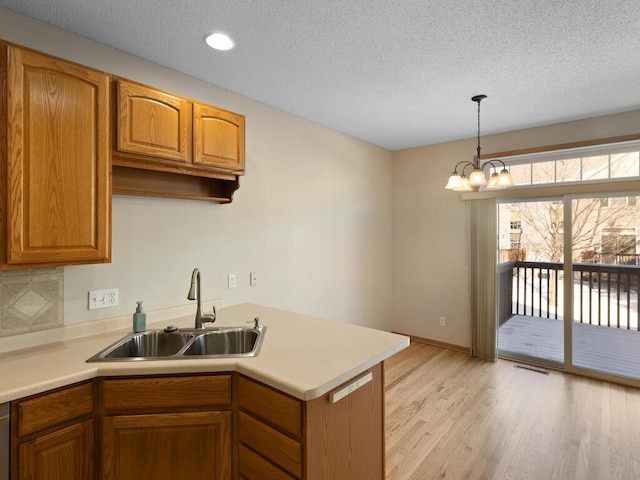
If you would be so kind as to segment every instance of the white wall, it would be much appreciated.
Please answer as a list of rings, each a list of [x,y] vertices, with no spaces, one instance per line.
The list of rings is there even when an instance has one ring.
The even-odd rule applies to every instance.
[[[260,103],[42,23],[0,8],[0,38],[246,115],[246,175],[230,206],[191,201],[123,196],[113,197],[113,263],[105,265],[65,267],[65,323],[69,324],[132,313],[136,300],[144,300],[147,311],[185,304],[191,271],[195,266],[202,270],[204,299],[222,298],[224,305],[246,302],[259,303],[337,320],[384,329],[392,329],[391,153],[303,120]],[[102,310],[87,311],[87,290],[119,287],[121,306]],[[226,275],[236,273],[239,287],[232,290],[226,289]],[[250,270],[258,273],[258,287],[248,287]]]
[[[468,348],[471,342],[471,333],[468,266],[469,262],[468,223],[466,206],[459,193],[443,190],[447,180],[457,161],[472,160],[475,153],[476,139],[458,141],[394,152],[393,157],[393,216],[394,330]],[[640,133],[640,111],[625,113],[483,137],[481,141],[483,152],[492,153]],[[446,317],[446,327],[439,327],[440,316]]]

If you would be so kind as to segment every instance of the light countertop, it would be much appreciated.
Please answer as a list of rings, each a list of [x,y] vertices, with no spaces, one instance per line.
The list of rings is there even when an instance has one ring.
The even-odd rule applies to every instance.
[[[150,361],[86,363],[87,359],[129,333],[131,329],[123,329],[6,352],[0,354],[0,403],[13,400],[100,376],[197,373],[202,372],[238,372],[269,385],[302,400],[310,400],[321,396],[408,346],[409,337],[341,322],[327,320],[249,303],[220,309],[214,326],[245,326],[256,317],[260,317],[260,323],[267,328],[260,353],[257,357],[217,359],[154,360]],[[193,327],[194,314],[148,325],[149,328],[162,328],[170,323],[184,328]]]

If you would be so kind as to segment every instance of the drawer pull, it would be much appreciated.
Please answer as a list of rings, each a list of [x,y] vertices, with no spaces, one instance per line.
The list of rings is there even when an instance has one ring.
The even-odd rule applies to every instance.
[[[333,393],[330,395],[331,403],[335,403],[352,393],[372,380],[372,372],[368,372],[367,374],[361,377],[350,384]]]

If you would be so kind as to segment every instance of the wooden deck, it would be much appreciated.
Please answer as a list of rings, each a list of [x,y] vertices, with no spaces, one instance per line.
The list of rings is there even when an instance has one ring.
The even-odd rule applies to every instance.
[[[604,327],[586,324],[574,323],[573,336],[573,365],[581,367],[601,371],[630,378],[640,378],[640,331]],[[498,346],[500,355],[506,358],[520,357],[525,360],[537,361],[543,365],[562,366],[564,359],[563,321],[529,316],[515,315],[500,327],[498,333]]]

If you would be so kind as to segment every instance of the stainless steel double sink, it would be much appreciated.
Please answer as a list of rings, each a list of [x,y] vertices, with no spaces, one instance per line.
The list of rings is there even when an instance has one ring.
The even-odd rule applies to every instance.
[[[169,328],[162,330],[149,330],[128,335],[87,360],[88,362],[160,360],[180,359],[247,357],[258,356],[267,327],[263,325],[256,328],[232,327],[225,327],[201,329],[179,329]]]

